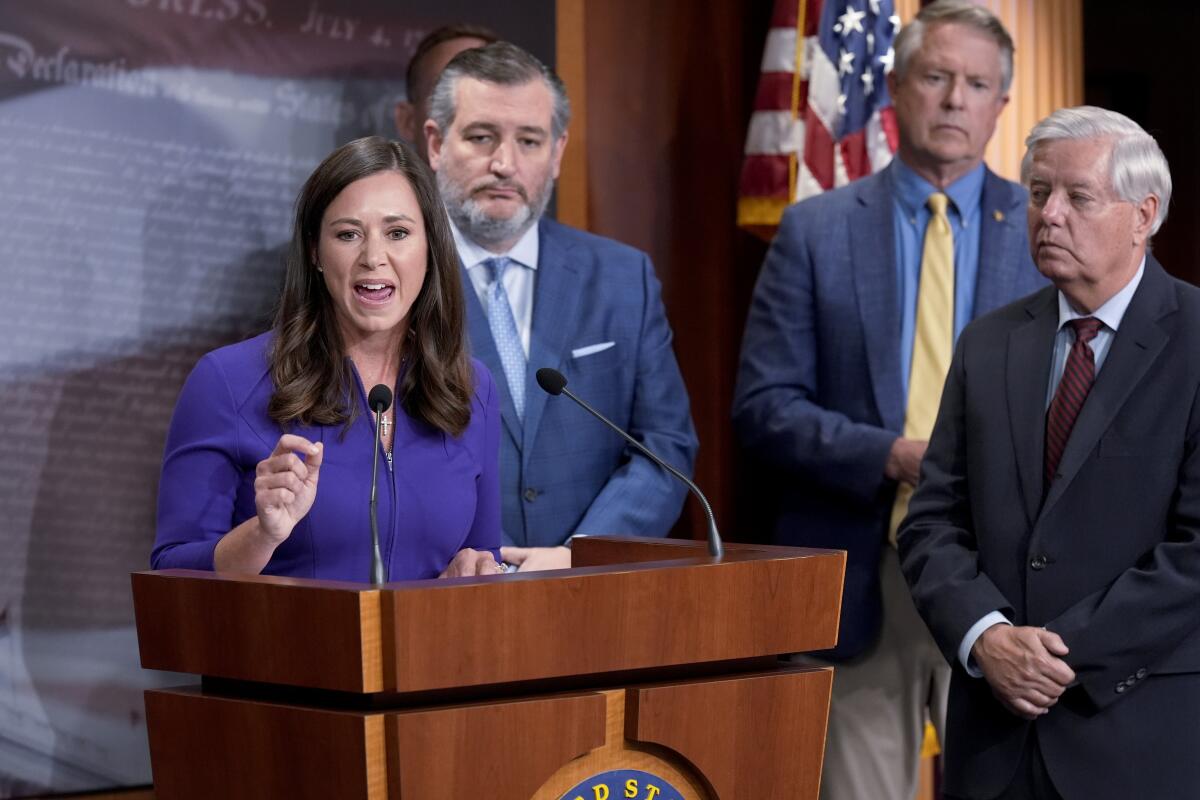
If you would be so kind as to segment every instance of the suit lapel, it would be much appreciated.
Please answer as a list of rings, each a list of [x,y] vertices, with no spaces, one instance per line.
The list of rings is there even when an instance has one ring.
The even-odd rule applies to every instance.
[[[1043,494],[1043,474],[1045,422],[1045,400],[1058,321],[1056,289],[1048,288],[1035,295],[1025,307],[1031,321],[1009,333],[1006,361],[1006,382],[1011,429],[1018,472],[1028,521],[1032,523],[1037,517]]]
[[[527,370],[527,380],[524,434],[527,447],[523,448],[523,462],[527,462],[549,396],[536,383],[536,370],[543,367],[552,367],[561,371],[566,361],[565,349],[570,335],[577,327],[571,323],[577,319],[577,307],[580,299],[582,279],[578,265],[572,260],[571,253],[557,233],[557,223],[544,219],[540,221],[538,266],[535,284],[529,366]]]
[[[898,341],[900,329],[899,302],[895,267],[896,261],[890,168],[875,176],[857,182],[857,208],[852,216],[848,231],[851,266],[875,400],[884,427],[894,431],[903,430],[905,400],[902,396]]]
[[[1021,234],[1024,228],[1023,197],[1012,185],[986,170],[980,203],[980,249],[973,316],[978,317],[1012,301],[1019,265],[1026,263],[1026,254],[1021,252],[1024,240]]]
[[[522,441],[522,428],[516,412],[500,358],[492,336],[485,312],[480,302],[467,271],[464,267],[461,272],[467,309],[467,321],[472,353],[477,358],[482,361],[491,373],[494,381],[501,389],[501,414],[506,429],[519,448]]]
[[[1066,490],[1111,424],[1120,409],[1169,340],[1169,335],[1158,323],[1159,318],[1177,309],[1169,280],[1161,267],[1151,256],[1147,254],[1145,272],[1115,335],[1102,368],[1077,418],[1060,461],[1059,474],[1046,497],[1043,512],[1051,508]]]

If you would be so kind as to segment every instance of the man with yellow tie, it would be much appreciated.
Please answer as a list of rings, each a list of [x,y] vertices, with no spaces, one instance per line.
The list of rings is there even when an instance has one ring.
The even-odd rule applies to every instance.
[[[741,443],[781,474],[777,495],[767,499],[774,514],[773,539],[779,544],[845,549],[848,559],[838,646],[818,662],[836,665],[821,795],[824,800],[913,800],[925,719],[942,728],[950,669],[918,615],[898,566],[894,534],[905,512],[935,418],[956,335],[972,319],[1046,285],[1029,258],[1023,215],[1025,190],[987,171],[982,158],[1011,85],[1013,43],[993,13],[966,0],[940,0],[925,7],[895,38],[894,71],[887,77],[899,133],[898,156],[884,171],[787,209],[759,277],[746,327],[734,403],[734,422]]]

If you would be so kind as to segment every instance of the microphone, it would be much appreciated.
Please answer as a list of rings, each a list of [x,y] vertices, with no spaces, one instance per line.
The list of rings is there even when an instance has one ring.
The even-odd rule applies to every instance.
[[[548,367],[537,369],[536,378],[540,387],[549,394],[557,396],[563,393],[622,437],[656,464],[684,483],[700,502],[708,519],[708,547],[710,555],[717,560],[723,557],[723,545],[710,504],[696,485],[680,471],[665,462],[610,420],[566,388],[567,379],[558,371]]]
[[[380,423],[382,416],[391,406],[393,397],[390,388],[382,384],[378,384],[371,389],[368,395],[368,404],[370,409],[377,414],[373,459],[369,511],[372,548],[371,571],[371,584],[380,585],[388,581],[380,550],[377,517],[377,472],[381,442],[382,425]]]

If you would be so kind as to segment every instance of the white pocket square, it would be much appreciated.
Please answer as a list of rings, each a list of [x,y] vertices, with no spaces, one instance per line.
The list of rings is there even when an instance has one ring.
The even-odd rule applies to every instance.
[[[574,349],[571,352],[571,356],[576,359],[602,352],[615,346],[615,341],[609,341]]]

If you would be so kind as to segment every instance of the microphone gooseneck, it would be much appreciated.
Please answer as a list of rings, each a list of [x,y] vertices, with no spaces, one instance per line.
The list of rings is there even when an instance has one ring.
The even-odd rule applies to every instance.
[[[372,549],[371,568],[371,583],[376,586],[387,582],[387,575],[381,556],[377,518],[377,474],[381,442],[382,426],[379,424],[383,414],[389,409],[392,403],[392,392],[386,385],[378,384],[371,389],[368,395],[368,406],[377,415],[375,428],[369,513]]]
[[[684,483],[700,502],[707,517],[708,525],[708,548],[711,556],[716,559],[722,558],[724,553],[722,541],[711,506],[706,498],[697,486],[679,470],[664,461],[594,408],[566,388],[567,380],[560,372],[551,368],[539,368],[536,373],[537,382],[543,390],[552,395],[565,395],[617,433],[660,467]]]

